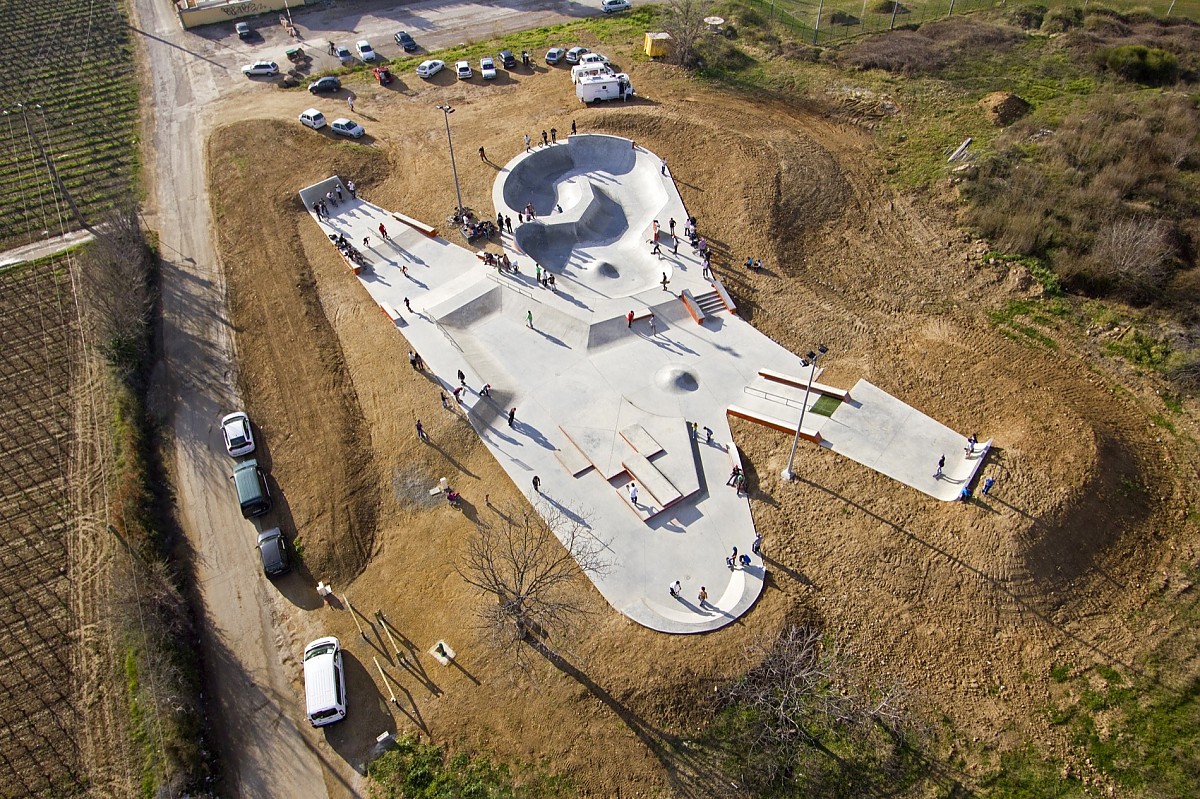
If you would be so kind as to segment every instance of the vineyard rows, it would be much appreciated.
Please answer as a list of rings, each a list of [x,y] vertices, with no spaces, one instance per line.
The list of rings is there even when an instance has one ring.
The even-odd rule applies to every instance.
[[[62,233],[78,227],[46,164],[47,158],[87,221],[96,222],[115,202],[129,196],[136,156],[135,125],[137,93],[128,23],[116,0],[57,0],[53,2],[3,2],[0,18],[0,57],[6,65],[5,80],[0,85],[0,205],[0,250]]]
[[[0,605],[0,639],[6,643],[0,655],[0,704],[6,711],[0,721],[0,796],[80,795],[84,792],[76,738],[78,723],[77,698],[72,696],[72,621],[69,602],[72,570],[67,561],[67,540],[73,517],[68,489],[72,410],[69,390],[77,340],[75,310],[68,273],[51,260],[0,272],[0,372],[5,378],[0,389],[0,581],[6,587]]]

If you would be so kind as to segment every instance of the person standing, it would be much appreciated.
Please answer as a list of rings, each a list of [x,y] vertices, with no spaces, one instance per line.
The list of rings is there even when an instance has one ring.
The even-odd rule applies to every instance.
[[[539,284],[543,281],[541,275],[542,271],[540,265],[540,264],[535,263],[535,279]]]
[[[462,403],[462,394],[465,389],[462,385],[453,389],[453,395],[457,403]]]
[[[652,336],[657,336],[657,330],[656,319],[652,312],[649,316],[648,321]]]
[[[482,397],[490,397],[490,390],[491,388],[490,383],[485,383],[483,387],[480,390],[479,395]]]
[[[547,133],[544,129],[541,134],[543,145],[541,146],[548,146],[548,137]]]
[[[669,219],[669,229],[672,236],[676,235],[675,234],[676,224],[677,224],[673,217]]]
[[[478,150],[478,152],[481,162],[487,162],[487,158],[485,149],[482,145]]]
[[[512,234],[513,230],[511,223],[511,217],[505,216],[505,226],[509,234]]]
[[[638,491],[636,483],[631,483],[629,490],[629,497],[632,504],[636,506],[638,503]]]
[[[511,407],[508,416],[508,424],[509,428],[514,427],[515,419],[516,407]]]
[[[627,314],[626,319],[627,317],[627,328],[631,329],[634,318],[634,313],[631,309]]]
[[[429,438],[424,429],[421,421],[418,419],[415,426],[419,439],[427,442]]]
[[[990,494],[990,492],[996,481],[994,477],[989,476],[985,480],[981,491],[982,495],[986,496]]]
[[[669,282],[668,278],[665,272],[662,272],[662,278],[661,283],[663,291],[667,291]]]
[[[550,130],[551,142],[552,144],[556,143],[557,139],[557,128],[551,128]]]
[[[339,202],[343,201],[344,197],[343,196],[342,189],[340,184],[335,186],[336,193]]]
[[[404,297],[404,303],[406,308],[411,314],[412,310],[410,300],[408,297]]]
[[[443,390],[440,394],[440,398],[441,404],[444,409],[449,409],[448,400]]]
[[[408,358],[411,366],[414,371],[418,370],[417,369],[416,360],[416,356],[415,352],[410,350],[408,354]]]
[[[682,589],[681,583],[678,579],[669,585],[669,593],[672,597],[677,598],[679,597]]]
[[[576,135],[577,131],[576,124],[575,120],[573,119],[571,123],[571,136]]]
[[[534,475],[532,482],[533,488],[536,493],[540,494],[540,489],[541,481],[539,475]]]
[[[524,140],[526,152],[531,152],[531,137],[527,132],[524,136]]]
[[[708,604],[708,595],[705,586],[701,586],[698,595],[698,604],[701,609],[705,608]]]
[[[353,112],[354,110],[354,103],[355,95],[352,93],[347,96],[347,103],[350,111]]]
[[[727,565],[732,571],[738,561],[738,550],[735,545],[732,549],[732,554],[726,558]]]
[[[388,233],[384,224],[380,223],[378,230],[380,235],[383,240],[388,241],[389,237]]]
[[[347,182],[347,188],[352,198],[356,198],[356,184],[352,180]]]
[[[457,372],[457,376],[460,382],[460,386],[465,386],[465,381],[466,375],[460,368]]]
[[[943,453],[937,463],[937,467],[934,475],[935,479],[940,479],[943,475],[943,471],[945,463],[945,457]]]
[[[526,317],[527,325],[530,329],[534,329],[532,312],[533,311],[529,310]]]

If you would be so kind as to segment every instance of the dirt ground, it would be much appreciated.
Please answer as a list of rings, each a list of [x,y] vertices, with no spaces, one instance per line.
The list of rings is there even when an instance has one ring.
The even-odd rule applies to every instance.
[[[744,643],[798,616],[815,617],[884,671],[902,675],[915,689],[914,705],[930,718],[949,717],[961,734],[1002,750],[1027,741],[1070,760],[1064,734],[1045,720],[1053,663],[1129,665],[1155,644],[1154,633],[1127,621],[1196,550],[1181,521],[1190,502],[1196,453],[1174,447],[1147,422],[1154,386],[1062,338],[1055,352],[1014,342],[990,327],[985,312],[1035,292],[1027,274],[980,262],[981,247],[956,227],[944,198],[895,196],[869,133],[802,103],[732,97],[694,83],[668,66],[639,64],[631,71],[640,101],[585,109],[575,101],[566,70],[544,67],[466,86],[444,73],[427,84],[408,74],[394,87],[357,84],[356,116],[369,132],[359,144],[300,128],[294,115],[310,105],[339,113],[343,101],[264,89],[249,118],[217,132],[210,143],[210,176],[248,409],[263,425],[272,471],[306,560],[305,580],[330,579],[369,620],[378,608],[420,653],[444,638],[458,651],[460,668],[443,669],[422,653],[418,673],[396,664],[381,625],[364,621],[364,637],[345,608],[312,610],[313,625],[349,644],[352,716],[316,741],[356,764],[380,729],[411,730],[571,773],[587,796],[689,796],[737,794],[711,768],[672,749],[699,729],[713,679],[737,672]],[[370,201],[439,226],[455,204],[440,102],[457,108],[451,119],[464,200],[487,216],[496,169],[475,157],[479,145],[500,165],[544,128],[620,134],[667,158],[685,202],[716,251],[718,272],[754,325],[798,353],[827,342],[824,382],[849,387],[861,376],[950,426],[997,442],[984,471],[999,481],[991,496],[967,505],[938,502],[825,450],[801,449],[793,485],[779,480],[791,444],[786,437],[740,422],[733,429],[751,475],[752,507],[772,569],[768,589],[752,612],[725,630],[702,636],[668,636],[644,630],[611,609],[583,582],[594,615],[565,646],[567,671],[540,659],[523,675],[478,640],[472,612],[482,600],[453,570],[485,502],[524,501],[458,413],[440,408],[436,387],[406,364],[407,347],[299,206],[296,189],[334,173],[354,179]],[[430,501],[426,489],[445,475],[468,500],[463,513]],[[397,684],[400,709],[390,707],[373,656]],[[419,445],[412,430],[419,415],[438,446]],[[761,257],[768,268],[751,275],[737,268],[747,255]],[[1176,426],[1195,440],[1194,408]],[[964,779],[983,764],[967,760]]]

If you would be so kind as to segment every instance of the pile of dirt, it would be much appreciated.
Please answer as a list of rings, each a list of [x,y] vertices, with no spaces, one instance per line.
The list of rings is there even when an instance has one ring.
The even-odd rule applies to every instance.
[[[992,123],[998,127],[1006,127],[1024,116],[1030,111],[1031,107],[1029,103],[1017,96],[1006,92],[993,92],[980,100],[978,104],[984,111]]]
[[[246,391],[253,411],[271,423],[272,456],[312,572],[354,572],[367,548],[374,556],[346,590],[368,619],[377,608],[421,651],[443,638],[458,649],[460,668],[415,676],[384,665],[413,703],[401,714],[390,710],[385,690],[348,612],[329,609],[314,612],[324,633],[340,635],[363,668],[346,669],[355,695],[381,699],[378,710],[348,719],[336,734],[364,752],[383,725],[488,749],[505,759],[543,760],[577,776],[583,796],[680,795],[713,790],[712,774],[674,755],[698,727],[712,680],[735,672],[749,638],[775,630],[798,611],[818,620],[882,670],[908,680],[930,719],[945,713],[963,733],[1062,754],[1065,733],[1044,718],[1050,665],[1066,656],[1077,662],[1152,645],[1120,620],[1147,595],[1145,575],[1163,553],[1154,532],[1180,511],[1182,498],[1164,487],[1158,499],[1121,508],[1121,486],[1169,484],[1167,446],[1149,431],[1136,394],[1116,391],[1067,340],[1039,350],[1010,340],[990,326],[984,313],[1015,298],[1007,266],[977,263],[974,243],[928,207],[890,193],[870,134],[787,103],[742,99],[698,86],[666,65],[637,63],[631,72],[644,101],[581,109],[562,70],[541,68],[488,88],[484,103],[477,87],[440,79],[399,92],[355,85],[370,140],[340,144],[293,124],[246,121],[218,133],[211,144],[212,175]],[[488,215],[496,171],[544,128],[620,134],[667,158],[686,205],[715,251],[715,269],[756,327],[797,352],[828,343],[824,382],[848,387],[863,377],[951,426],[997,442],[984,470],[999,480],[991,496],[969,505],[940,503],[821,448],[800,450],[793,484],[778,478],[789,454],[787,438],[739,421],[733,429],[751,478],[751,505],[770,560],[769,591],[740,623],[705,636],[667,636],[637,627],[581,582],[593,618],[562,646],[569,669],[540,658],[520,675],[478,638],[473,614],[483,598],[454,573],[475,520],[490,518],[495,504],[525,502],[458,411],[440,408],[437,383],[407,366],[405,340],[389,325],[294,198],[296,189],[332,173],[355,179],[366,199],[437,225],[456,203],[440,103],[454,104],[454,144],[461,153],[485,146],[495,165],[464,158],[457,165],[464,200]],[[291,119],[307,98],[271,92],[255,110],[265,116]],[[429,503],[427,489],[445,475],[464,496],[463,512]],[[269,165],[244,142],[273,141]],[[748,256],[761,257],[766,268],[750,274],[737,266]],[[415,440],[417,417],[431,435],[432,447]]]

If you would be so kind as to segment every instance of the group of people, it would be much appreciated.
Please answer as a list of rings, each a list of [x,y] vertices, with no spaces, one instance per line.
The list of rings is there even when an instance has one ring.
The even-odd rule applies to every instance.
[[[755,270],[761,270],[763,266],[761,259],[756,259],[751,257],[747,257],[744,265],[746,269]]]
[[[507,228],[507,232],[511,234],[513,232],[513,228],[511,224],[511,218],[506,216],[498,211],[495,224],[498,230],[502,232]]]
[[[489,220],[481,221],[464,221],[462,224],[462,233],[467,240],[471,241],[477,238],[484,237],[490,241],[497,232],[497,226]]]
[[[725,485],[734,487],[739,494],[744,493],[746,481],[746,477],[743,471],[740,467],[735,465],[732,470],[730,477]]]
[[[362,254],[342,233],[334,235],[329,235],[329,239],[335,244],[344,257],[353,262],[360,265],[366,265],[366,260]]]

